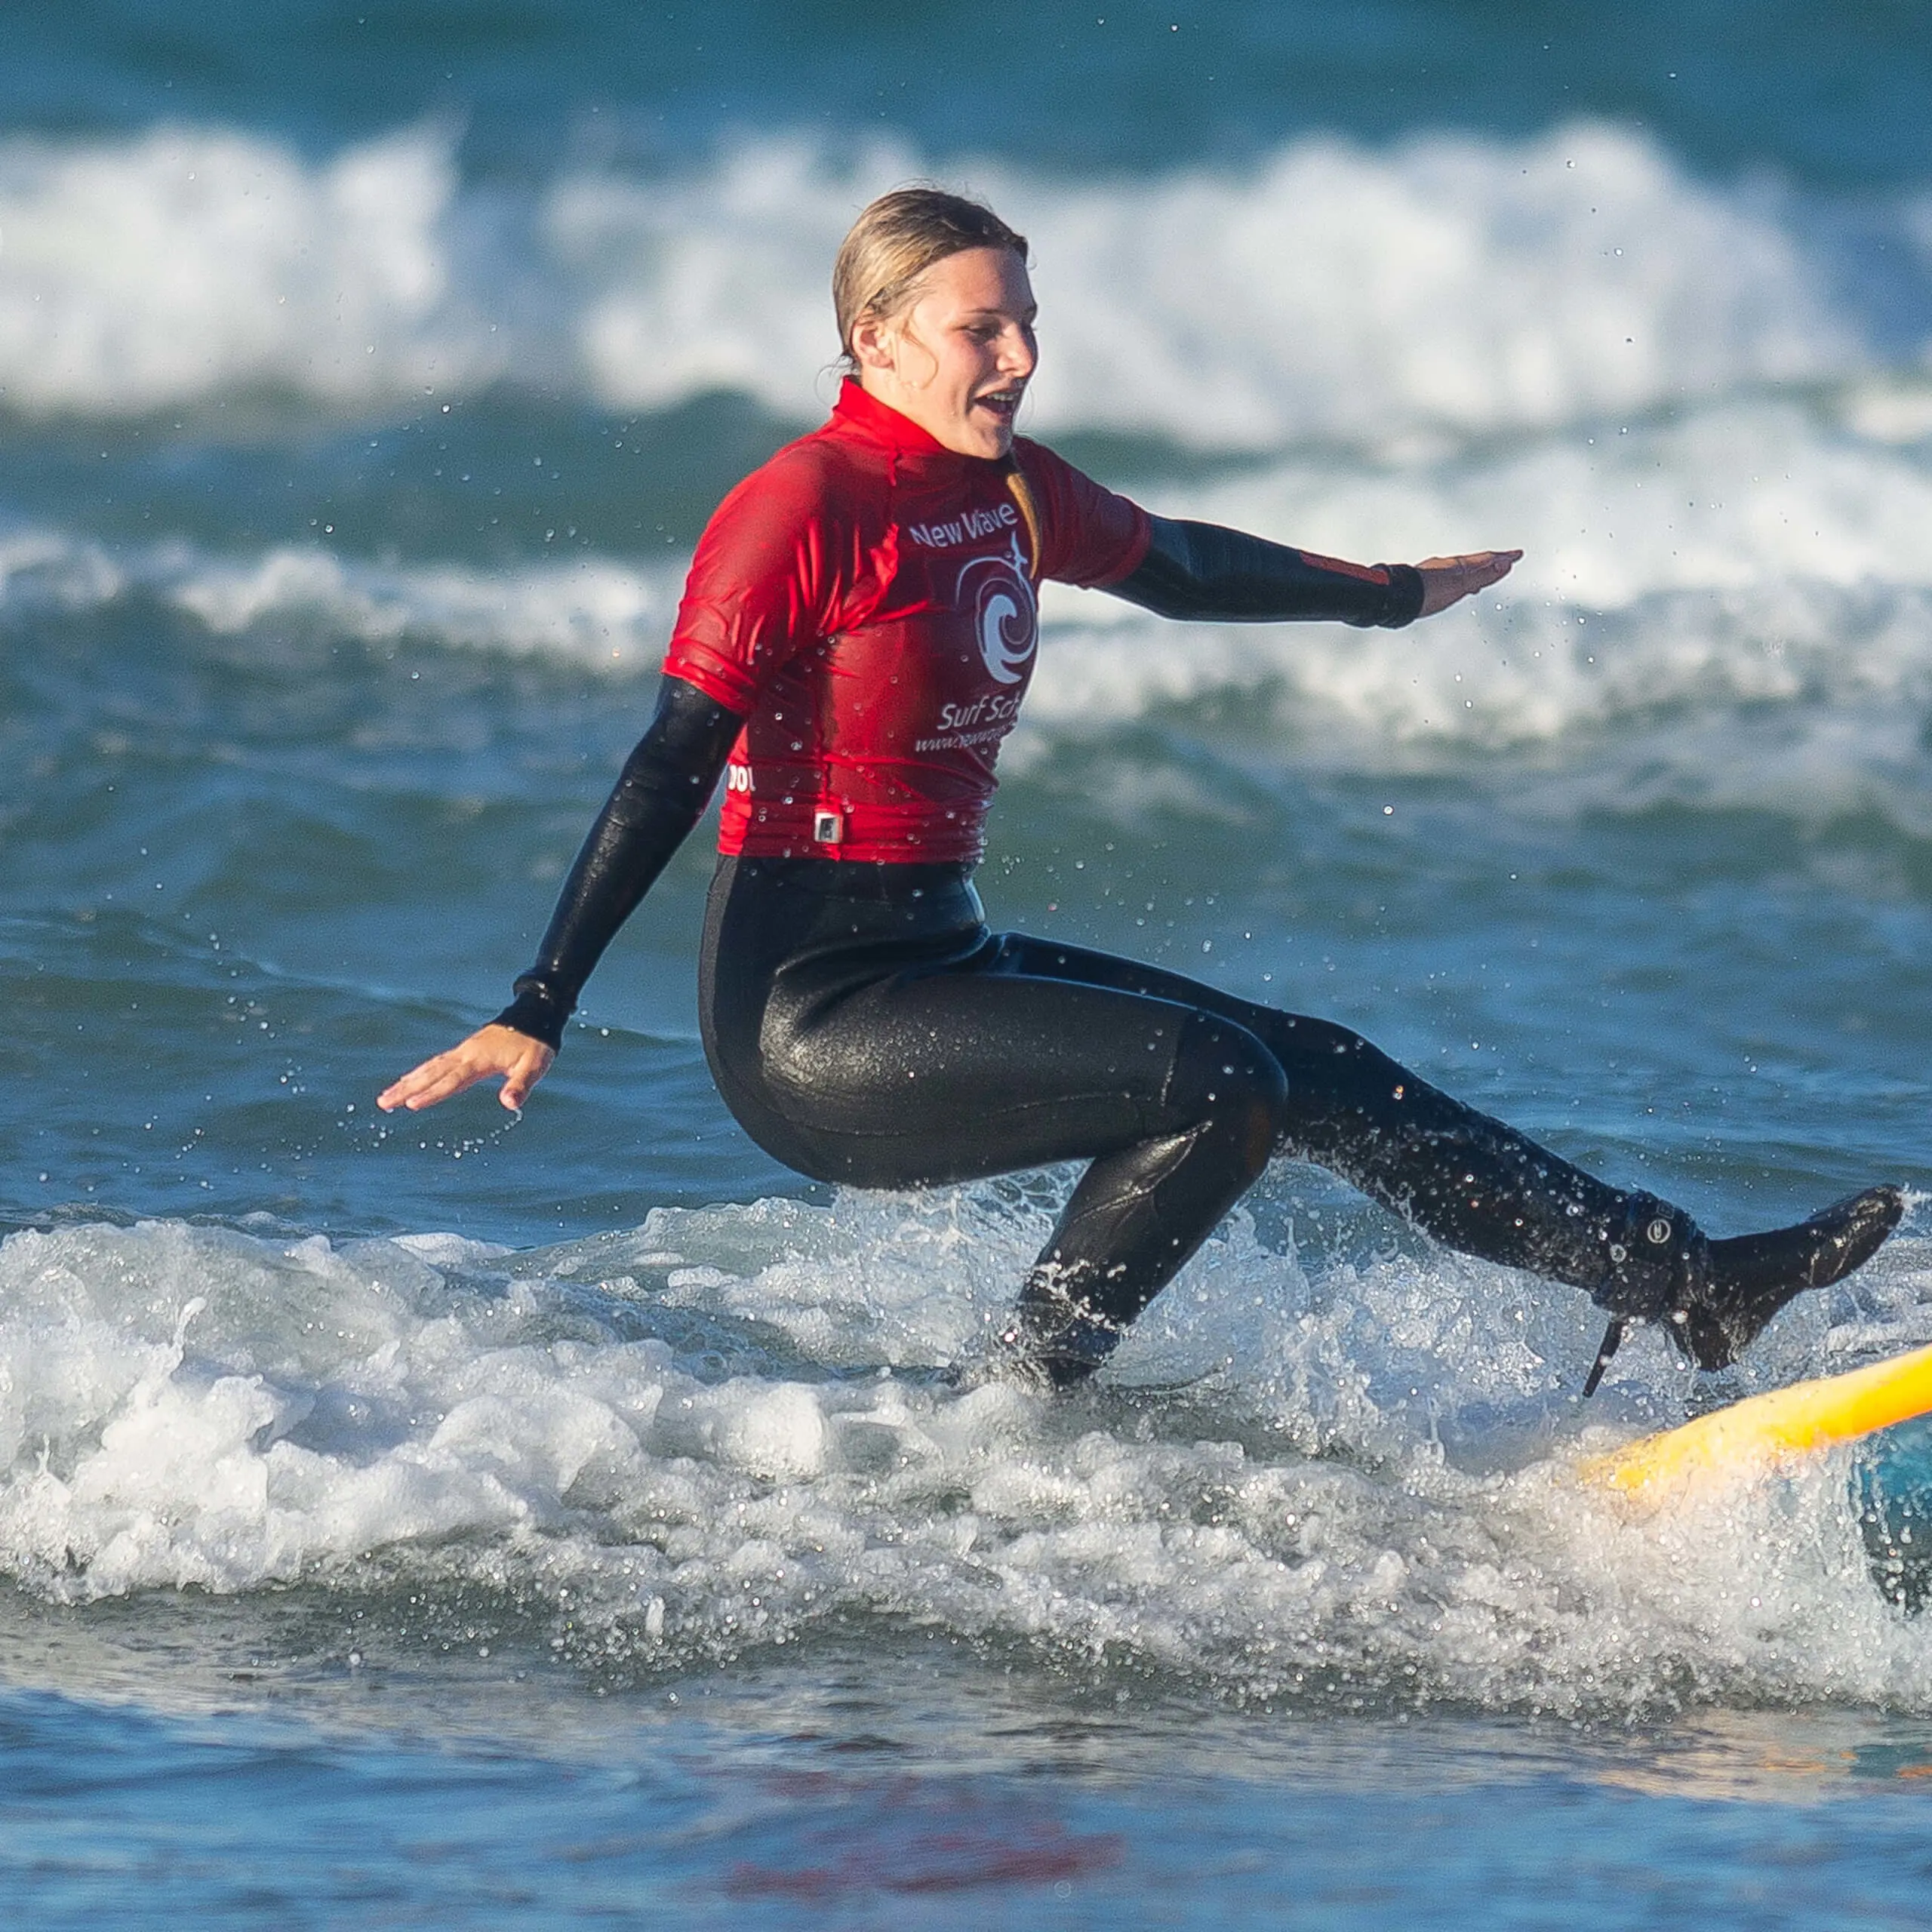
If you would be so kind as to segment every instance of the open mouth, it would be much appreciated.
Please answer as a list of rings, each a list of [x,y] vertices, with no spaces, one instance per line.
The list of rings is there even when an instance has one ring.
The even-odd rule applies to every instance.
[[[1015,417],[1024,392],[1020,388],[1011,388],[986,393],[975,398],[974,408],[987,411],[1002,423],[1011,424]]]

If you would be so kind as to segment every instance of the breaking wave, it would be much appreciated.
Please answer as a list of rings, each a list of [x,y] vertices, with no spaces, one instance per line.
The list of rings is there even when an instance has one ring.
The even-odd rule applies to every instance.
[[[1616,1712],[1723,1699],[1862,1698],[1918,1709],[1932,1704],[1924,1647],[1872,1589],[1840,1465],[1644,1527],[1623,1521],[1575,1485],[1571,1383],[1589,1346],[1580,1302],[1469,1263],[1269,1253],[1240,1218],[1195,1261],[1121,1353],[1112,1391],[1055,1401],[1003,1384],[935,1382],[921,1365],[972,1361],[1046,1220],[1044,1201],[1011,1188],[930,1197],[654,1212],[640,1230],[525,1255],[439,1235],[343,1244],[165,1221],[20,1232],[0,1246],[0,1571],[48,1597],[83,1601],[163,1587],[243,1592],[282,1583],[365,1589],[378,1574],[505,1589],[549,1606],[559,1647],[605,1670],[675,1669],[875,1621],[1028,1647],[1068,1666],[1205,1678],[1244,1698]],[[1923,1245],[1906,1240],[1867,1278],[1860,1345],[1923,1339]],[[1681,1400],[1677,1373],[1647,1340],[1619,1361],[1623,1427]],[[1834,1340],[1815,1309],[1781,1323],[1762,1364],[1775,1380],[1816,1361]],[[1192,1386],[1137,1397],[1146,1381]]]
[[[711,389],[743,390],[789,420],[811,418],[833,351],[826,283],[835,245],[859,205],[884,186],[937,172],[991,195],[1032,238],[1048,344],[1032,418],[1047,432],[1103,428],[1228,448],[1272,448],[1309,438],[1401,441],[1432,430],[1486,433],[1919,364],[1932,214],[1912,199],[1850,209],[1808,203],[1770,181],[1700,181],[1641,131],[1586,122],[1518,143],[1432,134],[1375,149],[1334,137],[1297,140],[1243,169],[1194,168],[1138,178],[1045,179],[995,161],[941,165],[892,142],[845,149],[798,138],[744,140],[662,178],[578,168],[533,189],[463,180],[448,130],[417,126],[316,161],[266,135],[226,127],[164,126],[112,141],[13,137],[0,146],[0,392],[17,411],[115,416],[192,406],[252,391],[283,392],[333,410],[387,410],[503,381],[574,391],[614,409],[659,409]]]

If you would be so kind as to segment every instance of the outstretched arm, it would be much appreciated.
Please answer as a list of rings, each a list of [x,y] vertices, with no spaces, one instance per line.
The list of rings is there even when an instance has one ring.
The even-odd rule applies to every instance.
[[[1278,621],[1291,619],[1334,619],[1359,626],[1399,626],[1442,609],[1501,579],[1521,555],[1521,551],[1490,552],[1462,557],[1428,558],[1420,565],[1359,565],[1309,553],[1220,525],[1153,517],[1152,540],[1144,559],[1128,577],[1107,587],[1114,594],[1164,617],[1208,621]]]
[[[515,998],[494,1020],[451,1049],[420,1065],[378,1095],[383,1109],[428,1108],[488,1077],[502,1075],[501,1102],[518,1109],[551,1064],[578,995],[604,950],[702,815],[743,721],[682,679],[666,676],[653,721],[633,752],[574,863],[533,966],[515,982]]]

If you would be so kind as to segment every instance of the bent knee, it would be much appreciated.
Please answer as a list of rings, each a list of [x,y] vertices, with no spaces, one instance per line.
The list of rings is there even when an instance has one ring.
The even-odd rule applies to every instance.
[[[1290,1115],[1288,1078],[1278,1060],[1259,1038],[1241,1026],[1215,1016],[1197,1014],[1190,1018],[1179,1044],[1168,1103],[1196,1124],[1220,1128],[1256,1174],[1265,1166],[1274,1146],[1286,1131]]]

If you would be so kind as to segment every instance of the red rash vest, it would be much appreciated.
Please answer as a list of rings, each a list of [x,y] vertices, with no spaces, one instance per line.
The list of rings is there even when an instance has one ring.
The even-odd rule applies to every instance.
[[[826,425],[783,449],[726,497],[700,540],[663,668],[746,720],[728,763],[719,848],[724,854],[897,862],[977,860],[1000,743],[1012,728],[1033,669],[1038,632],[1035,586],[1044,577],[1091,588],[1118,582],[1139,567],[1150,541],[1147,515],[1035,442],[1016,438],[1011,461],[958,455],[848,379]]]

